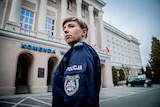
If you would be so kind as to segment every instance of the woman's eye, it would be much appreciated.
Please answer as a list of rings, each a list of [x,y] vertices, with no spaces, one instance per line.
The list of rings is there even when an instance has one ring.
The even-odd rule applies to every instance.
[[[75,26],[73,25],[69,25],[70,28],[71,26],[71,28]]]

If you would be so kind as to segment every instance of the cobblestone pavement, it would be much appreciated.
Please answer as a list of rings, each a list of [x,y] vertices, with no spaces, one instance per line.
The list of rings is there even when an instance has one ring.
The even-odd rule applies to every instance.
[[[42,94],[23,94],[8,96],[0,96],[0,107],[51,107],[52,97],[51,93],[46,93]],[[104,102],[105,101],[114,99],[131,95],[139,93],[146,91],[148,91],[158,87],[160,87],[160,85],[154,85],[154,86],[146,88],[144,87],[131,87],[121,86],[106,88],[102,88],[100,94],[100,103]]]

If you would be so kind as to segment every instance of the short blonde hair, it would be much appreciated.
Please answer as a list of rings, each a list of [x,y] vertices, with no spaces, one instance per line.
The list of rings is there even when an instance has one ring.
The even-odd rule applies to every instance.
[[[82,29],[86,29],[88,33],[88,27],[85,21],[84,22],[81,18],[73,17],[68,17],[70,18],[66,18],[63,22],[62,27],[64,27],[64,25],[68,22],[74,21],[77,22]],[[87,33],[85,37],[86,39],[87,37]]]

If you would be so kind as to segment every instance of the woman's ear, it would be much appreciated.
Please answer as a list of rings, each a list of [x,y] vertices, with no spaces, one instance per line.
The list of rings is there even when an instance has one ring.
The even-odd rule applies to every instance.
[[[87,32],[87,29],[83,29],[83,32],[82,37],[86,36]]]

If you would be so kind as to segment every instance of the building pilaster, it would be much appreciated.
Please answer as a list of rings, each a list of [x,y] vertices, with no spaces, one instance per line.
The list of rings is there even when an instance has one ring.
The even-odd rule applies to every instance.
[[[60,37],[65,38],[63,37],[63,33],[62,24],[63,22],[66,17],[67,9],[66,4],[67,6],[67,0],[61,0],[61,13],[60,26]]]
[[[76,6],[77,10],[76,8],[77,12],[76,10],[77,14],[77,17],[81,17],[81,10],[82,0],[76,0],[77,8]]]
[[[101,45],[101,49],[105,49],[105,41],[104,32],[103,19],[103,12],[101,11],[99,11],[98,16],[99,20],[100,32],[100,38],[101,36],[100,41]]]
[[[93,5],[89,5],[88,9],[89,13],[89,32],[90,40],[90,44],[93,45],[95,44],[95,40],[94,27],[94,21],[93,8],[94,10]]]
[[[21,6],[21,2],[23,1],[19,0],[12,0],[11,9],[9,17],[9,22],[13,22],[17,24],[19,23],[19,14]]]
[[[47,6],[47,0],[41,0],[40,3],[39,15],[38,20],[38,31],[40,31],[44,32],[45,30],[46,14],[47,10],[46,12]]]

